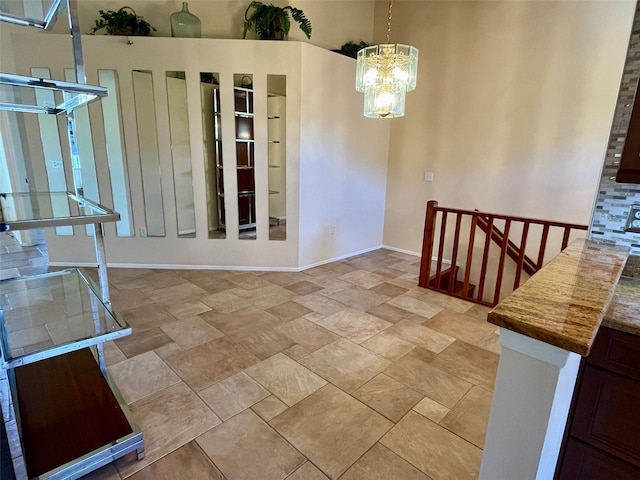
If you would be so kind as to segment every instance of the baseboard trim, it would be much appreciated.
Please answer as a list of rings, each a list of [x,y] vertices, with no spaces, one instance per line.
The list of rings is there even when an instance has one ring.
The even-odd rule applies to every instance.
[[[312,268],[348,258],[380,249],[383,246],[379,245],[347,254],[335,257],[310,264],[299,267],[299,271],[303,271]]]
[[[388,249],[394,251],[401,253],[418,257],[422,257],[420,253],[394,247],[386,245],[382,245],[382,248]],[[445,265],[451,265],[451,260],[449,259],[444,259],[443,257],[442,262]],[[439,257],[433,256],[431,261],[437,262],[438,258]],[[461,265],[457,262],[455,263],[459,266]]]
[[[196,265],[182,264],[147,264],[131,263],[109,262],[106,264],[110,268],[139,268],[177,270],[218,270],[241,271],[258,271],[281,272],[299,272],[322,265],[338,261],[382,248],[381,246],[372,247],[303,266],[297,267],[262,266],[258,265],[252,266],[220,265],[200,264]],[[56,267],[82,267],[93,268],[97,267],[97,263],[85,262],[62,262],[50,261],[48,265]]]
[[[218,270],[241,271],[254,271],[297,272],[301,270],[296,267],[281,267],[259,266],[239,266],[199,264],[198,265],[182,264],[146,264],[130,263],[108,262],[108,268],[122,268],[155,269],[178,270]],[[62,267],[97,267],[96,263],[62,262],[49,262],[49,266]]]
[[[167,264],[154,264],[120,263],[108,262],[108,268],[139,268],[177,270],[218,270],[241,271],[262,271],[285,272],[299,272],[323,265],[380,249],[382,248],[414,256],[421,257],[418,253],[393,247],[383,245],[379,245],[347,254],[298,267],[258,266],[211,265]],[[98,264],[87,262],[60,262],[50,261],[48,265],[56,267],[80,267],[95,268]],[[442,259],[443,265],[451,265],[451,261],[447,259]],[[432,261],[437,261],[437,257],[432,257]]]
[[[382,245],[382,248],[409,255],[419,257],[421,257],[421,253],[408,250],[395,247],[387,245]]]

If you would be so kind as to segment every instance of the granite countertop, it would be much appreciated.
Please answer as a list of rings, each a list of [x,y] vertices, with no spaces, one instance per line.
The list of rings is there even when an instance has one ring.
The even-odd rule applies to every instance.
[[[630,249],[589,240],[577,240],[554,258],[530,279],[489,313],[488,322],[578,354],[587,356],[599,327],[612,300]],[[625,301],[629,296],[624,294],[626,282],[622,282],[618,290],[617,302],[613,304],[607,318],[612,319],[625,315],[632,308]],[[635,299],[640,299],[640,288],[639,284]],[[640,314],[636,316],[640,330]]]
[[[640,271],[636,270],[636,277],[625,267],[623,274],[615,290],[613,298],[603,319],[602,325],[611,328],[640,336],[640,275],[637,275]],[[629,257],[630,262],[634,262],[633,257]],[[639,266],[640,262],[636,262]]]

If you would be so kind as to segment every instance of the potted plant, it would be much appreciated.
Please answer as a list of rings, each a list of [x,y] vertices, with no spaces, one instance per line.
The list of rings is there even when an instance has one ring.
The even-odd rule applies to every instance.
[[[352,42],[348,42],[342,45],[341,49],[336,49],[331,51],[353,58],[357,58],[357,53],[363,48],[369,47],[371,45],[361,40],[359,43]]]
[[[308,38],[310,38],[312,29],[310,21],[305,16],[302,10],[296,8],[291,6],[280,7],[272,4],[265,4],[260,1],[252,1],[247,8],[245,12],[245,18],[243,32],[243,38],[246,38],[247,32],[254,27],[258,37],[262,40],[283,40],[287,37],[291,24],[291,18],[297,22],[300,28]],[[253,12],[249,13],[252,8]]]
[[[116,11],[110,10],[105,11],[101,10],[99,12],[101,18],[95,21],[95,25],[89,33],[94,35],[98,30],[106,29],[107,35],[131,35],[146,36],[150,35],[151,31],[157,31],[154,27],[144,20],[141,16],[137,16],[134,10],[131,7],[125,6]]]

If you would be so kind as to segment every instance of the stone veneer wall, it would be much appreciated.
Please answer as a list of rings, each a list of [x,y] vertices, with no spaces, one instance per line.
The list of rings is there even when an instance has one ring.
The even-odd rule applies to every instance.
[[[633,254],[640,255],[640,234],[623,231],[631,205],[640,204],[640,184],[615,183],[615,176],[618,169],[627,131],[631,112],[640,74],[640,2],[636,8],[629,46],[624,68],[610,136],[604,162],[603,170],[590,227],[590,238],[607,242],[631,247]]]

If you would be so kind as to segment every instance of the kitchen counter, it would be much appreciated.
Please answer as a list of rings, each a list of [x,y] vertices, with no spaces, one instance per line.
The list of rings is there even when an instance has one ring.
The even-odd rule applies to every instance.
[[[640,335],[640,312],[633,312],[632,302],[640,300],[640,280],[630,280],[625,278],[619,283],[630,249],[589,240],[577,240],[554,258],[522,286],[489,313],[487,321],[506,329],[583,356],[587,356],[601,323],[626,331],[634,327]],[[639,282],[637,289],[631,286],[630,281]]]
[[[633,278],[622,276],[616,287],[612,300],[602,322],[602,325],[613,329],[640,336],[640,278]]]
[[[553,479],[558,461],[580,368],[593,357],[601,346],[595,338],[602,324],[619,330],[640,329],[640,316],[635,307],[640,299],[640,280],[620,276],[634,273],[634,260],[626,267],[629,249],[589,240],[579,240],[574,242],[489,313],[488,321],[500,327],[501,352],[479,480],[520,478]],[[589,357],[595,341],[593,356]]]

